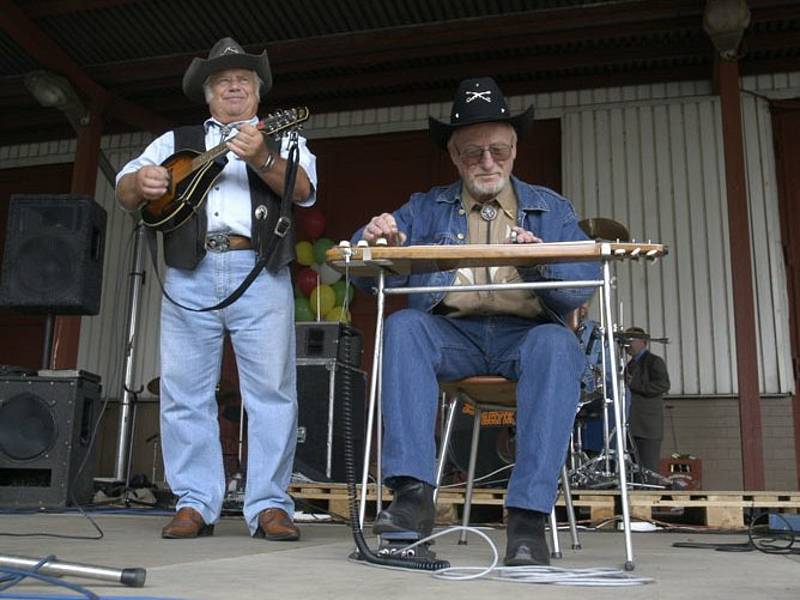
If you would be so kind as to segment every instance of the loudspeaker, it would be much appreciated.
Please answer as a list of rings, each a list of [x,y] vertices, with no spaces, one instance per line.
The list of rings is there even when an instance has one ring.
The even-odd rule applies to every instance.
[[[336,322],[297,322],[296,327],[296,358],[319,359],[335,359],[344,364],[351,365],[356,367],[360,366],[363,343],[361,333],[357,330],[348,325]],[[342,342],[343,337],[347,337],[347,344]]]
[[[84,372],[66,371],[63,376],[43,377],[0,377],[0,506],[13,507],[62,507],[74,501],[80,504],[90,500],[93,493],[94,458],[90,450],[90,441],[95,421],[95,412],[100,396],[99,377]]]
[[[75,195],[18,195],[11,196],[0,286],[0,306],[30,313],[95,315],[99,312],[102,284],[106,211],[90,197]]]
[[[345,378],[349,378],[350,383],[353,442],[355,451],[354,460],[356,467],[356,475],[360,479],[363,460],[365,422],[364,407],[365,403],[366,373],[334,360],[297,359],[298,433],[294,470],[316,481],[346,482],[346,471],[344,453],[344,433],[342,409]]]

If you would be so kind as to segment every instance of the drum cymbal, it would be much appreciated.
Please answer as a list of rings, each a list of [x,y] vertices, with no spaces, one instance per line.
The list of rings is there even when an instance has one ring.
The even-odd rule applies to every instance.
[[[591,238],[596,240],[600,239],[604,240],[626,242],[630,240],[629,232],[625,226],[618,222],[608,218],[597,217],[595,218],[588,218],[579,222],[580,228]]]
[[[146,384],[146,388],[149,392],[155,396],[160,396],[160,377],[156,377]]]

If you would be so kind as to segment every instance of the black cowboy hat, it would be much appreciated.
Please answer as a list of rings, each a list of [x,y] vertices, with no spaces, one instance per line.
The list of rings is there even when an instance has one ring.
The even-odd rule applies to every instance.
[[[534,115],[533,106],[528,107],[526,111],[516,116],[512,117],[500,88],[491,77],[465,79],[461,82],[455,94],[449,124],[429,116],[429,132],[435,143],[442,148],[446,148],[450,137],[454,130],[460,127],[487,122],[507,122],[515,128],[519,139],[533,125]]]
[[[203,84],[210,75],[221,70],[232,69],[245,69],[255,71],[262,80],[260,95],[264,95],[272,88],[272,77],[266,50],[259,55],[245,53],[244,49],[230,37],[219,39],[209,52],[208,59],[194,58],[185,72],[182,83],[182,87],[185,94],[190,100],[200,103],[205,103]]]

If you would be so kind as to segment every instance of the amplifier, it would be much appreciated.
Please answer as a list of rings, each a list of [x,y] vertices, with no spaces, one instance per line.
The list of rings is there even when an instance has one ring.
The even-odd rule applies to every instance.
[[[55,376],[45,377],[0,377],[0,506],[15,507],[62,507],[73,502],[80,504],[90,501],[92,495],[95,463],[91,439],[101,392],[99,377],[84,372],[70,371],[45,371]]]
[[[296,336],[297,342],[296,355],[298,359],[322,359],[337,360],[341,363],[348,365],[360,366],[362,349],[362,335],[358,330],[337,322],[296,322]]]
[[[345,389],[345,378],[349,379],[351,396],[352,436],[357,477],[360,477],[363,460],[365,421],[364,408],[365,404],[366,374],[362,371],[329,359],[297,359],[298,433],[294,470],[315,481],[346,482],[344,455],[344,430],[342,413],[343,393]]]

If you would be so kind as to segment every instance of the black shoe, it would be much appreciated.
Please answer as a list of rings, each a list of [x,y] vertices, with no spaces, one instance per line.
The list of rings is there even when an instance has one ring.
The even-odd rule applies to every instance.
[[[394,498],[390,506],[379,513],[373,526],[373,533],[382,534],[400,532],[417,532],[421,538],[430,535],[433,528],[435,516],[435,505],[433,499],[433,486],[409,477],[402,477],[393,479]]]
[[[550,565],[550,553],[545,536],[545,521],[548,515],[535,511],[509,507],[508,510],[507,547],[504,565],[509,566]]]

